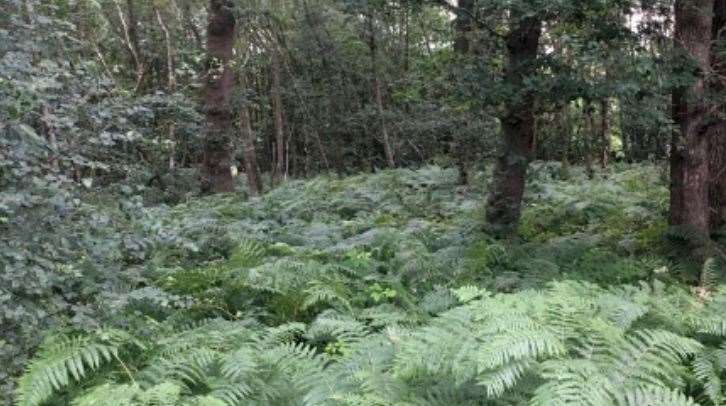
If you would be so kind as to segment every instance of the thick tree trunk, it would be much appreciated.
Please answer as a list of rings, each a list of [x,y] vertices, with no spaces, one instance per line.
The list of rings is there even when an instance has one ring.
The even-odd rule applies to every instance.
[[[280,56],[278,50],[272,50],[271,73],[271,100],[274,119],[275,149],[275,166],[273,176],[273,183],[278,184],[286,177],[285,166],[285,156],[284,121],[283,108],[281,94],[281,87]]]
[[[717,110],[713,119],[716,125],[710,135],[711,139],[710,152],[710,195],[711,217],[711,229],[714,230],[726,224],[726,130],[722,127],[726,116],[723,106]],[[726,0],[715,0],[714,7],[712,33],[713,47],[723,47],[726,35]],[[712,52],[711,66],[714,71],[722,77],[726,74],[726,61],[719,57],[718,52]],[[723,93],[725,87],[719,82],[713,82],[710,91]]]
[[[698,240],[705,240],[709,235],[710,210],[708,197],[709,189],[709,138],[707,133],[708,105],[706,98],[705,73],[710,69],[710,58],[713,0],[676,0],[675,46],[677,50],[695,62],[698,68],[692,85],[675,90],[673,96],[673,118],[677,126],[673,136],[671,148],[670,224],[684,228]]]
[[[229,0],[210,0],[207,42],[207,72],[205,78],[204,106],[207,124],[204,146],[204,151],[202,177],[202,192],[209,193],[230,192],[234,190],[234,182],[231,170],[233,162],[233,154],[231,130],[233,126],[233,116],[229,100],[234,84],[234,74],[229,62],[232,58],[235,35],[235,18],[233,10],[233,3]]]
[[[600,154],[600,162],[602,169],[606,169],[609,163],[610,151],[610,139],[609,116],[609,99],[603,98],[601,101],[600,111],[601,115],[600,136],[601,147]]]
[[[504,114],[501,119],[504,147],[496,163],[488,201],[486,217],[491,231],[500,235],[510,234],[516,230],[519,219],[527,169],[532,153],[535,126],[534,103],[532,95],[525,90],[525,79],[535,72],[535,66],[542,26],[542,22],[535,17],[525,17],[513,27],[507,37],[508,60],[504,80],[507,85],[511,87],[515,94],[506,104]]]

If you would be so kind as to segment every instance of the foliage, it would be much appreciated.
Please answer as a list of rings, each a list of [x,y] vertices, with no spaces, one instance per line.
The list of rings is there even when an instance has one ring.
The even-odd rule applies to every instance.
[[[200,0],[0,0],[0,365],[0,402],[27,405],[237,405],[695,404],[723,404],[726,351],[721,247],[715,242],[697,264],[687,254],[688,230],[668,229],[665,159],[671,134],[670,91],[694,80],[690,62],[671,52],[671,1],[579,0],[382,1],[378,0],[214,1],[234,10],[231,107],[236,135],[229,152],[233,172],[256,157],[265,194],[256,195],[238,174],[236,193],[200,197],[198,167],[213,158],[205,150],[205,109],[199,93],[217,65],[205,56],[209,2]],[[501,241],[483,232],[484,203],[506,107],[525,95],[533,104],[536,132],[518,236]],[[531,19],[547,28],[521,80],[505,80],[511,61],[512,32]],[[592,167],[596,151],[603,169]],[[270,173],[280,163],[285,173]]]
[[[51,398],[52,402],[83,405],[113,399],[120,404],[298,404],[323,405],[532,403],[536,404],[718,404],[723,395],[724,295],[716,272],[716,261],[709,261],[702,284],[708,293],[695,295],[675,282],[698,272],[653,251],[662,241],[650,239],[644,246],[626,244],[659,224],[656,216],[663,208],[664,194],[639,187],[658,178],[657,168],[639,166],[614,170],[608,180],[590,180],[576,167],[574,184],[556,180],[557,170],[533,170],[525,217],[564,226],[529,227],[525,219],[526,240],[509,243],[491,241],[468,221],[479,211],[480,190],[461,194],[452,169],[398,170],[341,179],[322,178],[290,182],[261,197],[245,201],[243,196],[214,196],[171,207],[155,206],[137,220],[148,228],[159,227],[176,238],[155,244],[147,261],[149,287],[137,288],[125,300],[105,299],[100,304],[115,309],[114,325],[126,331],[118,358],[108,359],[101,368],[86,362],[76,378],[74,356],[41,350],[20,382],[17,401]],[[101,336],[74,332],[50,340],[65,343],[67,354],[82,353]],[[28,384],[38,376],[55,377],[62,383]],[[639,207],[623,222],[624,207]]]

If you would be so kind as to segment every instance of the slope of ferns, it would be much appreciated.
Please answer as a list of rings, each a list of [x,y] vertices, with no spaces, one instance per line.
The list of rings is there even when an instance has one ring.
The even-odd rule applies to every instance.
[[[458,188],[454,171],[429,168],[388,172],[339,180],[324,178],[288,184],[249,202],[235,196],[208,198],[175,208],[154,208],[146,227],[161,238],[146,266],[149,285],[137,287],[122,299],[98,303],[108,308],[107,327],[94,332],[60,331],[48,338],[20,382],[15,397],[18,405],[495,405],[718,405],[726,403],[726,289],[718,281],[719,262],[710,259],[702,271],[673,255],[675,242],[663,237],[664,193],[639,186],[659,181],[655,167],[623,168],[600,180],[562,180],[556,167],[535,166],[519,242],[496,242],[478,231],[483,190]],[[687,282],[698,283],[699,289],[687,288]]]

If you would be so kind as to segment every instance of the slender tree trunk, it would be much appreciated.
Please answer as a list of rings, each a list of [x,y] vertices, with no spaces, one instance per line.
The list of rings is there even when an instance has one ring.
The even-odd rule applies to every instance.
[[[395,168],[395,157],[389,133],[385,116],[385,112],[379,75],[377,56],[377,44],[374,24],[372,15],[369,11],[367,18],[368,38],[368,42],[371,58],[371,84],[374,101],[379,118],[380,127],[386,162],[389,168]]]
[[[391,143],[391,141],[387,126],[383,101],[382,96],[380,80],[374,76],[372,85],[373,89],[374,97],[380,121],[383,144],[386,161],[389,168],[395,168],[395,157]]]
[[[593,164],[592,149],[593,140],[595,132],[595,127],[593,113],[594,113],[592,104],[590,100],[585,100],[583,107],[583,111],[585,118],[585,130],[583,133],[585,167],[588,178],[592,179],[594,176]]]
[[[454,25],[455,30],[454,51],[462,57],[467,57],[471,51],[471,40],[472,32],[474,27],[473,22],[474,4],[475,0],[458,0],[458,11]],[[461,135],[455,133],[453,136],[453,150],[454,158],[459,174],[459,183],[466,186],[469,182],[469,178],[467,168],[467,159],[468,155],[465,143]]]
[[[562,147],[562,152],[560,158],[561,162],[569,161],[570,150],[571,146],[571,137],[570,114],[570,105],[568,101],[562,105],[557,114],[558,118],[559,136]]]
[[[252,128],[248,105],[243,105],[240,111],[239,122],[243,147],[245,169],[251,195],[256,196],[260,194],[262,190],[262,184],[257,163],[256,146],[255,147],[256,138]]]
[[[233,116],[229,100],[234,84],[234,74],[230,62],[232,58],[235,35],[235,18],[233,10],[233,3],[229,0],[210,0],[207,42],[207,71],[205,77],[204,106],[207,126],[204,147],[202,178],[202,192],[209,193],[230,192],[234,190],[234,182],[231,170],[233,158],[232,138],[230,132],[233,125]]]
[[[274,119],[275,149],[275,167],[273,173],[273,183],[278,184],[286,177],[285,168],[285,151],[284,128],[284,123],[283,108],[281,94],[281,74],[279,49],[272,50],[271,73],[271,100]]]
[[[534,103],[532,95],[525,91],[525,79],[534,73],[542,26],[542,21],[535,17],[526,17],[511,23],[513,26],[506,39],[508,59],[505,71],[504,81],[516,94],[505,104],[505,112],[501,120],[503,138],[503,150],[497,160],[487,204],[487,220],[491,231],[500,235],[506,235],[515,232],[519,219],[527,169],[531,158],[535,127]]]
[[[134,90],[136,92],[140,91],[144,79],[146,68],[140,50],[137,29],[137,23],[135,11],[135,6],[132,0],[127,0],[127,7],[128,18],[124,13],[118,0],[114,0],[114,2],[123,33],[124,42],[130,54],[135,69],[136,79]]]
[[[167,85],[169,93],[173,94],[176,90],[175,61],[175,52],[170,33],[159,9],[155,8],[156,17],[160,27],[164,35],[166,51],[167,75]],[[167,137],[170,144],[170,148],[168,162],[168,166],[170,170],[174,170],[176,166],[176,145],[175,124],[174,117],[169,121],[168,128],[168,132]]]
[[[601,148],[600,155],[600,162],[602,169],[606,169],[609,163],[610,151],[610,139],[609,116],[609,99],[604,97],[601,101],[600,111],[601,115],[600,135]]]
[[[709,187],[709,138],[707,134],[707,109],[705,74],[710,69],[710,58],[712,19],[714,0],[677,0],[675,6],[675,42],[676,50],[682,53],[697,64],[698,70],[691,85],[674,91],[673,98],[673,118],[677,126],[673,136],[671,150],[670,225],[682,227],[692,233],[699,240],[708,238],[710,214],[708,197]]]
[[[632,142],[627,124],[627,116],[625,111],[628,107],[627,101],[623,98],[619,98],[618,101],[619,130],[621,135],[623,156],[625,162],[632,163],[633,158],[633,149]]]

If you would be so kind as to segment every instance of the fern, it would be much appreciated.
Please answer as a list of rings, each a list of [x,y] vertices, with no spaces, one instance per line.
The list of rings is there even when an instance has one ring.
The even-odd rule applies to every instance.
[[[617,396],[616,404],[624,406],[697,406],[697,404],[689,397],[677,391],[661,387],[646,387],[644,388],[637,388],[623,393]]]
[[[56,336],[48,338],[42,346],[27,371],[20,380],[17,390],[17,399],[18,405],[27,406],[39,405],[51,397],[53,393],[85,378],[89,372],[97,369],[114,359],[118,359],[119,350],[124,345],[133,341],[127,333],[117,330],[102,330],[91,336]]]
[[[240,242],[236,250],[231,255],[227,264],[229,267],[237,269],[245,269],[254,267],[260,265],[266,254],[266,250],[262,244],[252,239],[246,239]]]

